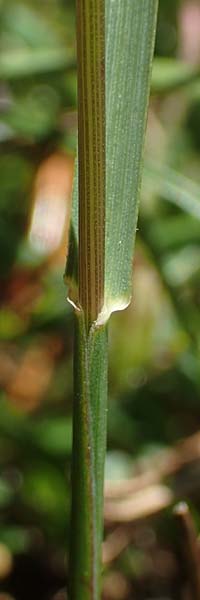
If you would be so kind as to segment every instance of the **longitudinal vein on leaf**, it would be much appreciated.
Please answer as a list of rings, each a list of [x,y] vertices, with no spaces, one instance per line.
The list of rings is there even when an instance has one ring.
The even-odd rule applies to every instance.
[[[85,315],[86,322],[89,326],[95,321],[102,307],[104,294],[104,269],[105,247],[105,25],[104,0],[83,0],[77,2],[77,25],[78,79],[78,122],[79,140],[78,144],[79,154],[79,282],[79,303]]]

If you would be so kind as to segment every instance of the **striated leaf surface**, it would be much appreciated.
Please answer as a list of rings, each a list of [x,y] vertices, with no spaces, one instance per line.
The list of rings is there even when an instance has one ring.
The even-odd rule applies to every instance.
[[[96,257],[96,266],[91,258],[87,266],[95,281],[100,273],[104,280],[100,282],[102,298],[98,306],[98,314],[94,315],[99,324],[106,322],[112,312],[126,307],[130,303],[132,287],[132,266],[135,234],[137,222],[139,197],[142,168],[142,160],[150,82],[151,65],[153,52],[158,0],[106,0],[105,5],[105,114],[98,112],[102,119],[102,136],[100,140],[102,156],[105,148],[105,173],[103,163],[99,172],[102,180],[101,187],[101,235],[97,234],[99,230],[95,223],[95,218],[91,218],[87,225],[87,238],[91,235],[96,240],[97,252],[93,251],[91,255]],[[76,174],[74,188],[73,211],[74,234],[70,252],[67,273],[68,282],[75,281],[75,276],[74,237],[78,239],[78,207],[77,178]],[[77,294],[73,289],[71,296],[73,301],[77,303]],[[102,88],[101,105],[101,110],[103,105],[103,85]],[[91,137],[91,150],[95,139]],[[104,254],[104,263],[102,263],[102,250]],[[105,217],[105,231],[102,225]],[[89,196],[90,192],[88,183],[87,191]],[[92,119],[92,110],[88,119]],[[106,123],[103,129],[103,119]],[[97,154],[100,156],[100,147]],[[103,180],[105,176],[105,189]]]

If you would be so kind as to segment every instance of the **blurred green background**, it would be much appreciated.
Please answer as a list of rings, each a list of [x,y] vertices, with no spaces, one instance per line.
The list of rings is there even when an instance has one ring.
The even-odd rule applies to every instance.
[[[73,318],[63,280],[77,127],[76,96],[75,0],[0,0],[1,47],[0,70],[0,254],[1,268],[0,361],[1,398],[0,413],[0,600],[63,600],[67,578],[70,490]],[[141,207],[134,264],[133,301],[129,309],[112,317],[110,329],[108,440],[106,475],[104,595],[104,600],[191,599],[186,566],[182,569],[181,545],[172,510],[173,504],[180,499],[189,501],[197,532],[200,528],[200,471],[198,434],[200,418],[200,168],[200,5],[198,0],[160,0],[156,45],[147,133]],[[136,484],[140,494],[137,507],[130,487]],[[147,479],[145,486],[138,478],[143,476]]]

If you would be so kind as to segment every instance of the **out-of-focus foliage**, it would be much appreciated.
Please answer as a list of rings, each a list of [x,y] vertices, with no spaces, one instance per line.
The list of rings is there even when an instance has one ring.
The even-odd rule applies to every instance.
[[[65,583],[70,497],[71,414],[72,400],[72,312],[66,300],[66,290],[63,282],[76,135],[76,83],[75,2],[58,0],[35,1],[1,0],[0,117],[0,254],[1,266],[0,363],[1,396],[0,419],[0,590],[11,594],[15,600],[32,599],[49,600]],[[180,439],[198,431],[200,412],[200,270],[200,175],[199,171],[200,109],[199,43],[200,19],[199,3],[194,0],[161,0],[160,5],[145,158],[141,210],[138,229],[133,288],[133,304],[127,311],[112,318],[110,337],[110,375],[108,425],[108,450],[106,477],[112,480],[131,477]],[[177,544],[171,512],[166,512],[134,529],[135,539],[105,573],[105,599],[116,599],[116,589],[121,589],[119,598],[179,598],[184,586],[177,563]],[[199,528],[199,485],[197,475],[185,472],[183,499],[189,500]],[[158,557],[153,563],[151,553]]]

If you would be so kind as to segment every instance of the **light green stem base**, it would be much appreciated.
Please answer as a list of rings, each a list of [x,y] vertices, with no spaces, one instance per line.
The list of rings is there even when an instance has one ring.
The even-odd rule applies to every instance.
[[[70,600],[99,600],[101,585],[101,552],[102,530],[104,465],[106,442],[107,377],[107,327],[103,326],[99,328],[92,327],[88,334],[85,327],[83,312],[76,313],[75,320],[74,382],[75,395],[74,399],[73,422],[72,490],[71,540],[70,545],[69,594]]]

